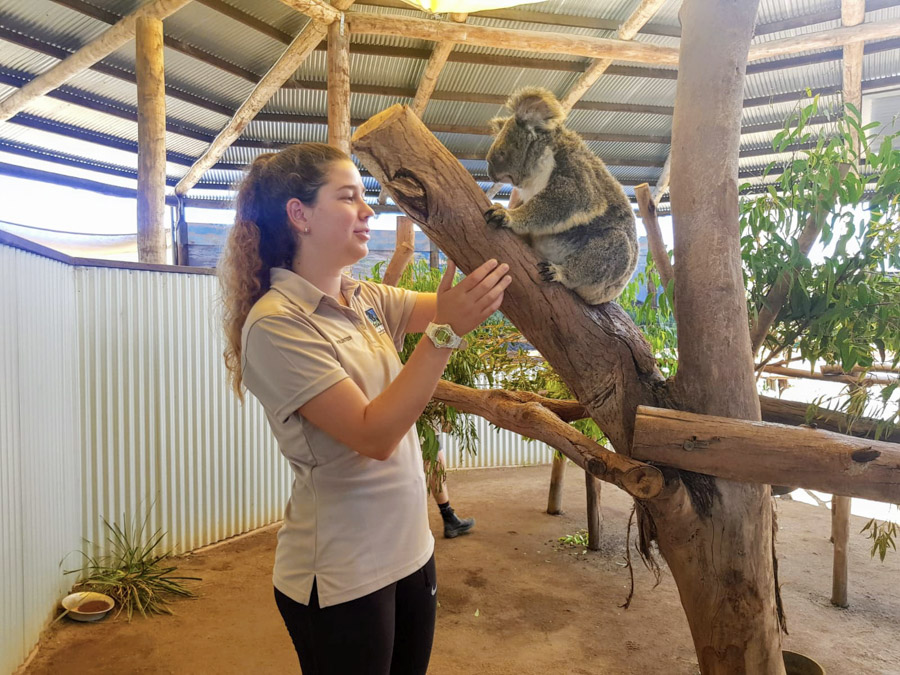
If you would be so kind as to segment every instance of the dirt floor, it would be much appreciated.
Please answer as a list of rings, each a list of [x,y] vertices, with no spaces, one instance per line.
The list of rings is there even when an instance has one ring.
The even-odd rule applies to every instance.
[[[454,540],[436,539],[439,580],[437,629],[430,671],[433,675],[690,674],[698,672],[691,640],[673,580],[665,569],[659,586],[639,561],[635,567],[636,591],[630,610],[620,608],[628,593],[629,575],[624,563],[624,536],[631,504],[626,494],[604,484],[603,491],[604,535],[599,553],[562,546],[557,539],[586,527],[583,475],[570,464],[562,516],[547,516],[546,507],[549,467],[454,472],[450,478],[453,505],[463,516],[474,515],[478,522],[472,534]],[[202,577],[197,598],[176,602],[175,615],[125,621],[123,616],[91,625],[62,620],[48,630],[36,656],[23,673],[60,675],[89,673],[290,673],[299,671],[291,645],[273,602],[270,575],[276,534],[271,528],[180,559],[182,572]],[[785,648],[813,656],[830,674],[900,673],[900,552],[889,555],[885,563],[870,559],[867,539],[858,533],[865,520],[853,518],[851,548],[850,609],[840,610],[829,605],[831,578],[830,511],[795,502],[779,500],[779,566],[790,634],[785,639]],[[438,510],[431,508],[433,532],[440,535]]]

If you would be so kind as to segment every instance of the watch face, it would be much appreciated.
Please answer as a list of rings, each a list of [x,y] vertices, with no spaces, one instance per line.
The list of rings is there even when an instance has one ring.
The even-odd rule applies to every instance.
[[[448,328],[440,327],[435,330],[433,334],[436,339],[442,344],[449,344],[452,339],[452,335]]]

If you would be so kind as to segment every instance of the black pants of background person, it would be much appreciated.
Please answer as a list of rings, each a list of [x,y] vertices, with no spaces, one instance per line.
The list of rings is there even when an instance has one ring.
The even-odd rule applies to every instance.
[[[436,605],[436,577],[434,556],[422,568],[393,584],[355,600],[324,608],[319,608],[316,583],[314,582],[308,606],[298,603],[275,589],[275,599],[298,655],[303,675],[425,675],[428,666],[434,634]]]

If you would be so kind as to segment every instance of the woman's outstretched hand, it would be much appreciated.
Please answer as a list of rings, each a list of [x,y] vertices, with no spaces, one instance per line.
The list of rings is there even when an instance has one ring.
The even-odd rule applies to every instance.
[[[449,324],[455,333],[461,336],[474,329],[499,308],[503,300],[505,289],[513,279],[505,273],[510,269],[508,265],[492,259],[484,263],[467,276],[454,287],[453,282],[457,266],[450,260],[437,290],[437,305],[434,322],[438,324]]]

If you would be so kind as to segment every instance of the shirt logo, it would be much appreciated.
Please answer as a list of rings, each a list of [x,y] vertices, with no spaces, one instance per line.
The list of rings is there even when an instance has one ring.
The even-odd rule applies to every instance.
[[[337,340],[336,342],[337,344],[341,344],[349,341],[352,340],[352,335],[349,335],[344,337]]]
[[[373,308],[369,308],[365,310],[365,314],[376,330],[377,334],[385,334],[385,329],[381,321]]]

